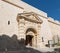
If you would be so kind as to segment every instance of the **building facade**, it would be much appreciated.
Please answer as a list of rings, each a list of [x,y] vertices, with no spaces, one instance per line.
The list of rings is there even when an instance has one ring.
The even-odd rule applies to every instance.
[[[27,41],[25,41],[27,47],[28,45],[32,47],[38,48],[42,48],[46,47],[46,46],[50,40],[52,45],[52,42],[58,42],[57,38],[58,39],[59,36],[60,38],[60,22],[58,21],[56,21],[50,17],[47,16],[47,13],[44,12],[35,8],[24,2],[20,0],[0,0],[0,35],[5,34],[10,36],[11,38],[15,33],[17,35],[18,39],[19,40],[23,38],[23,39]]]

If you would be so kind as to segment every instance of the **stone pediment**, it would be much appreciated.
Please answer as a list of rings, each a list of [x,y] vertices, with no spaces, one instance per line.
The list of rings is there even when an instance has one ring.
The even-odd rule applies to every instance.
[[[33,12],[28,12],[30,13],[22,13],[18,14],[18,18],[22,18],[26,19],[30,21],[38,23],[42,23],[43,21],[39,18],[37,14]],[[20,19],[16,19],[18,20]]]

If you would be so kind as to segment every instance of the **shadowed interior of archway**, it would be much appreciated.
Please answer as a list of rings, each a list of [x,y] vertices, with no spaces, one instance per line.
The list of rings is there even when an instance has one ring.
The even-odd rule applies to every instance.
[[[34,37],[35,37],[37,32],[32,28],[28,28],[26,32],[26,36],[25,45],[28,46],[33,46]]]
[[[32,42],[33,36],[31,35],[26,35],[26,40],[25,44],[28,45],[28,43],[31,47],[32,46]]]

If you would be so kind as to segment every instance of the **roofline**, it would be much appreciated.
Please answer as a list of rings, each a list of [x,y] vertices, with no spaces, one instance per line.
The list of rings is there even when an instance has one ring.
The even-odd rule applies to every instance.
[[[48,22],[54,23],[52,23],[60,26],[60,24],[56,23],[54,21],[48,20],[49,19],[48,17],[44,17],[44,16],[42,16],[42,15],[38,14],[37,15],[38,15],[48,20]],[[36,13],[35,13],[36,14]]]
[[[19,6],[19,5],[13,3],[6,0],[1,0],[8,3],[21,9],[25,9],[24,8]]]
[[[24,10],[24,8],[19,6],[19,5],[13,3],[6,0],[1,0],[8,3],[14,6]],[[49,20],[47,21],[60,26],[60,24],[56,23],[52,21]],[[39,14],[36,14],[46,19],[48,19],[48,17],[43,16]]]

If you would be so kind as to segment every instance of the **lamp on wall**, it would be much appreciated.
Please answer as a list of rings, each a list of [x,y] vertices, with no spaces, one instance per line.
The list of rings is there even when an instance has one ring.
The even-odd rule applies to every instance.
[[[44,42],[44,38],[42,36],[42,42]]]
[[[58,44],[60,40],[59,39],[59,35],[57,35],[58,42]]]

